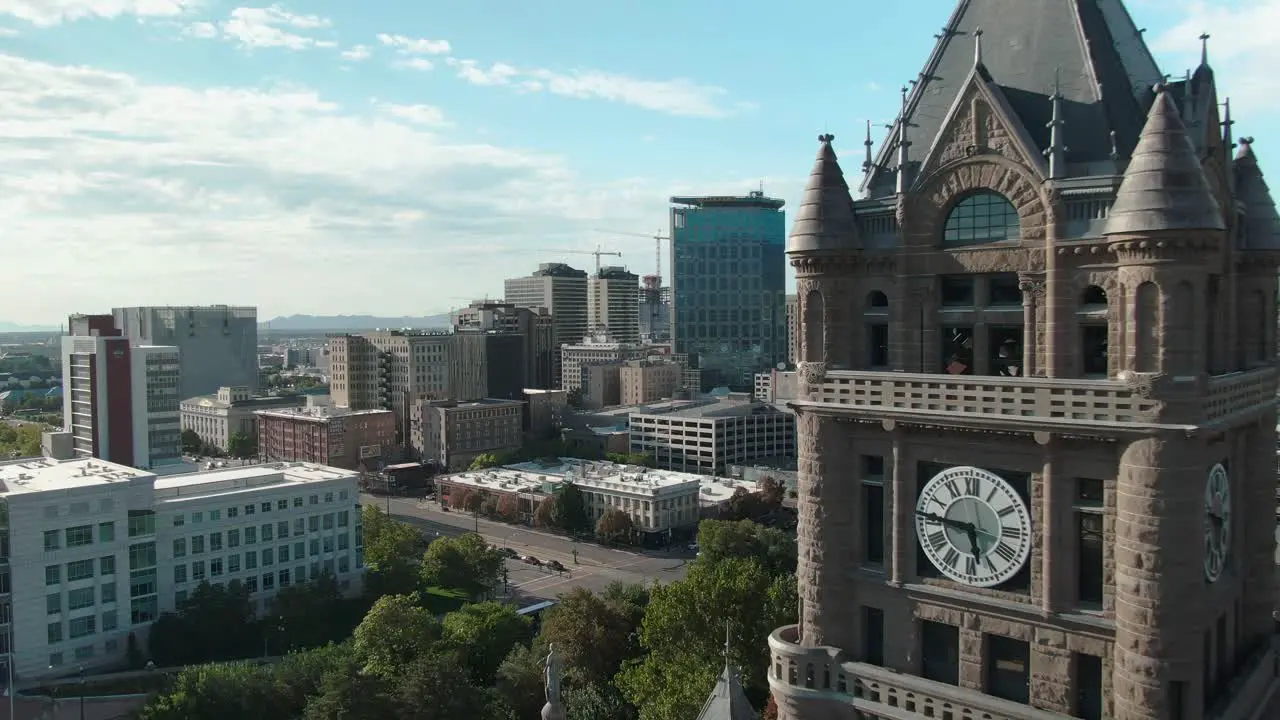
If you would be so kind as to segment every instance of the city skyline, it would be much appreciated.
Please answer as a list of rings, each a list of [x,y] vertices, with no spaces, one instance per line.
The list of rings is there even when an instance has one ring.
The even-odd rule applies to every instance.
[[[866,120],[877,148],[898,106],[899,75],[927,53],[952,0],[860,13],[854,7],[803,2],[784,12],[751,12],[751,2],[732,15],[656,1],[625,12],[576,2],[536,10],[515,1],[444,11],[371,3],[358,13],[329,2],[293,2],[254,8],[225,3],[0,0],[0,225],[11,272],[0,296],[2,321],[57,326],[69,313],[116,305],[237,303],[259,306],[263,319],[297,313],[428,315],[501,291],[500,279],[529,274],[539,262],[564,261],[590,272],[593,258],[581,253],[601,244],[637,275],[653,272],[652,241],[617,233],[667,232],[668,196],[764,191],[796,207],[815,134],[828,130],[851,172],[861,163]],[[1202,31],[1225,38],[1208,49],[1233,105],[1237,136],[1257,135],[1264,170],[1268,162],[1268,137],[1255,131],[1280,114],[1280,96],[1266,70],[1279,57],[1277,0],[1238,0],[1210,9],[1203,3],[1129,3],[1161,65],[1176,73],[1198,61]],[[843,31],[840,43],[811,42],[818,20]],[[352,266],[377,268],[376,283],[349,282]],[[566,32],[573,25],[595,27],[594,32]]]

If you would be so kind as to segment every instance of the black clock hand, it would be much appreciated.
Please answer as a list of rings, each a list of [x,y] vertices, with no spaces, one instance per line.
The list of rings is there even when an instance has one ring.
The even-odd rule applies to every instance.
[[[977,540],[977,532],[971,523],[970,526],[966,533],[970,543],[973,556],[975,560],[980,562],[982,558],[980,549]]]
[[[924,518],[962,531],[968,533],[976,531],[976,528],[970,523],[950,519],[935,513],[915,511],[917,515]]]

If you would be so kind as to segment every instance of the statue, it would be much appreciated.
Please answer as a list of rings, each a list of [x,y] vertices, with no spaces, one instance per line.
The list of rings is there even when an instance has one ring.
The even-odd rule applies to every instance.
[[[546,700],[549,705],[558,706],[560,702],[560,671],[559,660],[552,642],[549,647],[549,652],[544,661],[545,689]]]

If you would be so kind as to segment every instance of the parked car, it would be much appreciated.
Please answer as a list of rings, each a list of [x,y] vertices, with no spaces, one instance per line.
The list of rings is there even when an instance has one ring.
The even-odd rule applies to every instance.
[[[558,572],[562,572],[566,571],[565,566],[557,560],[552,560],[547,563],[547,566],[553,571]]]
[[[524,563],[536,566],[540,566],[544,563],[537,558],[531,555],[522,557]]]

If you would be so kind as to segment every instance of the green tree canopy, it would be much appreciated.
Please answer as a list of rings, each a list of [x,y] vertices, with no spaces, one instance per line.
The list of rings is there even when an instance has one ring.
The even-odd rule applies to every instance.
[[[442,623],[442,638],[446,646],[458,651],[465,658],[472,671],[472,680],[479,686],[490,686],[500,665],[516,645],[527,642],[532,637],[532,624],[529,618],[518,615],[514,606],[495,602],[472,603],[445,616]]]
[[[272,600],[271,618],[267,621],[283,624],[285,639],[283,647],[297,650],[322,646],[330,642],[345,640],[360,618],[351,611],[361,612],[361,606],[343,598],[336,578],[331,574],[325,574],[314,580],[281,588]]]
[[[501,579],[506,558],[497,550],[490,547],[483,537],[474,532],[455,537],[443,537],[430,544],[423,556],[421,568],[421,579],[426,586],[436,586],[463,591],[472,597],[479,597],[494,588]]]
[[[405,666],[425,656],[440,637],[440,626],[430,612],[418,605],[416,596],[393,595],[379,598],[353,633],[353,650],[364,671],[389,678],[394,676]]]
[[[783,531],[763,526],[748,520],[735,521],[705,520],[699,524],[697,539],[701,554],[697,562],[714,565],[730,558],[757,558],[768,572],[775,574],[794,575],[797,562],[797,547],[795,539]]]
[[[537,505],[533,514],[532,521],[535,526],[541,528],[547,528],[552,527],[555,502],[554,498],[548,498],[541,500]]]
[[[534,643],[534,647],[522,644],[515,645],[496,672],[495,690],[497,694],[513,712],[513,716],[521,720],[528,718],[537,718],[545,702],[544,675],[544,664],[545,652],[538,643]]]
[[[694,563],[685,579],[666,585],[654,586],[641,629],[641,643],[649,651],[642,661],[628,664],[615,679],[625,698],[640,708],[640,720],[684,720],[695,717],[723,666],[724,627],[707,618],[724,618],[730,623],[730,659],[743,673],[744,685],[752,699],[763,704],[767,690],[766,670],[769,650],[760,640],[779,626],[794,623],[797,604],[796,583],[791,577],[769,573],[755,558],[729,558],[717,563]]]
[[[427,546],[426,538],[417,530],[408,524],[392,518],[373,505],[366,505],[362,511],[362,518],[366,571],[366,585],[372,595],[408,593],[418,589],[417,564]]]
[[[203,441],[197,433],[192,429],[188,428],[181,431],[180,437],[183,452],[192,455],[199,455],[204,445]]]
[[[500,466],[509,461],[506,455],[497,453],[482,453],[475,458],[469,466],[469,470],[476,471]]]
[[[228,454],[232,457],[239,459],[246,459],[258,456],[257,439],[243,432],[235,432],[228,439]]]
[[[183,665],[222,660],[234,660],[258,654],[260,639],[247,589],[236,579],[225,586],[201,583],[178,608],[176,613],[165,614],[153,624],[150,634],[151,659],[161,666]]]
[[[0,460],[6,460],[12,457],[29,457],[42,455],[41,438],[42,427],[34,424],[23,424],[16,428],[6,423],[0,423]]]
[[[364,673],[355,658],[349,656],[341,665],[324,672],[315,693],[307,697],[301,720],[382,720],[396,716],[396,704],[390,692],[392,685],[387,679],[372,673]]]
[[[567,480],[560,485],[553,497],[552,514],[551,521],[553,526],[566,532],[573,533],[585,532],[592,529],[591,522],[586,507],[586,502],[581,490],[575,483]]]
[[[584,588],[575,588],[559,597],[559,603],[544,615],[539,641],[543,644],[554,644],[564,664],[567,678],[575,684],[599,683],[607,684],[636,649],[631,637],[638,629],[643,607],[637,608],[623,590],[612,589],[601,595]]]
[[[596,534],[598,538],[608,541],[615,541],[628,537],[634,529],[634,524],[630,515],[618,508],[608,508],[596,523]]]
[[[465,659],[455,652],[434,650],[406,667],[398,683],[395,696],[398,705],[397,720],[475,720],[488,717],[492,700],[489,693],[471,684]]]
[[[607,683],[593,683],[567,688],[564,697],[567,720],[635,720],[639,717],[636,709],[622,695],[614,685]]]
[[[785,485],[772,476],[767,476],[759,481],[759,493],[761,504],[768,513],[781,507],[786,493]]]

